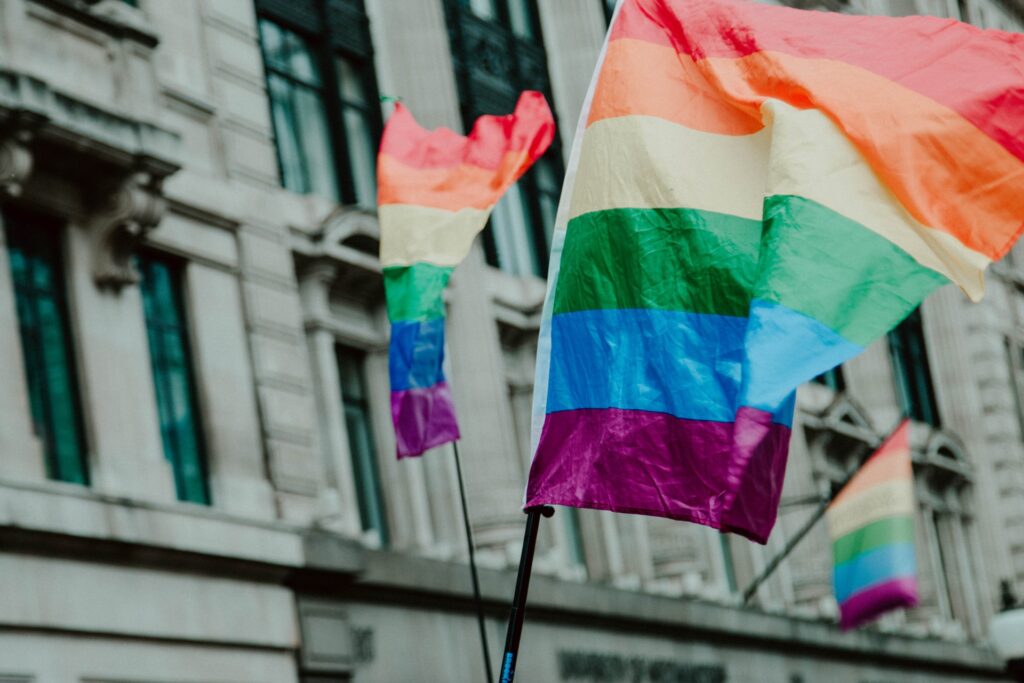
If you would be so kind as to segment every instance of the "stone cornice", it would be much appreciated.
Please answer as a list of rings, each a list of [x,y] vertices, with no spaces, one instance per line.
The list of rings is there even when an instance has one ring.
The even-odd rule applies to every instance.
[[[117,38],[131,40],[149,48],[158,46],[159,38],[145,20],[141,12],[117,0],[31,0],[62,15],[72,18],[82,24]]]
[[[149,171],[163,178],[180,168],[181,136],[153,123],[106,110],[51,88],[47,83],[29,75],[0,69],[0,125],[19,125],[20,121],[32,120],[37,139],[70,149],[101,162],[124,168],[137,166],[142,159]]]

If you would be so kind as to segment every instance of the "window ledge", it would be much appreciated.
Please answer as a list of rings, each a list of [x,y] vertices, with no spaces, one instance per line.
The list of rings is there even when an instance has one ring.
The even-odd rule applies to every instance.
[[[184,503],[158,503],[108,495],[83,487],[51,481],[19,482],[0,480],[0,538],[15,535],[34,546],[52,541],[66,549],[69,545],[56,536],[75,537],[87,543],[89,547],[101,542],[149,546],[155,551],[196,554],[220,559],[298,568],[304,561],[303,542],[300,528],[280,522],[260,521],[229,514],[217,509]]]
[[[35,3],[92,28],[117,38],[132,40],[149,48],[157,47],[160,39],[141,10],[118,0],[31,0]]]

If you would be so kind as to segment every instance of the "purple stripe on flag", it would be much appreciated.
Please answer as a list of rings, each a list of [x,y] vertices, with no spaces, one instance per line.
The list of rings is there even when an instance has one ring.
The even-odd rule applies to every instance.
[[[742,534],[764,544],[773,525],[782,485],[791,429],[772,422],[770,413],[741,407],[736,423],[680,419],[663,413],[615,409],[591,409],[548,413],[532,465],[526,497],[526,507],[550,504],[659,516],[688,521]]]
[[[919,602],[916,577],[901,577],[881,582],[856,593],[840,604],[840,627],[844,630],[852,629],[871,621],[890,609],[914,607]]]
[[[457,440],[460,436],[449,386],[446,382],[440,382],[430,387],[391,392],[391,410],[395,428],[397,453],[399,458],[417,456],[434,447]]]

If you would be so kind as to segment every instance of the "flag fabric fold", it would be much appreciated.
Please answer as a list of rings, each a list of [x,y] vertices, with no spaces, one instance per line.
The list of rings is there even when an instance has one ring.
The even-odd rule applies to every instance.
[[[391,333],[389,352],[392,412],[398,457],[418,456],[429,449],[460,438],[450,389],[443,372],[445,340],[444,291],[454,268],[466,256],[476,235],[483,229],[494,206],[506,191],[550,145],[554,134],[554,119],[542,93],[527,91],[520,96],[514,112],[507,116],[481,116],[467,137],[443,128],[432,131],[424,130],[400,102],[385,127],[378,159],[378,199],[381,236],[380,254]]]
[[[889,610],[916,606],[918,598],[915,545],[915,510],[912,466],[909,436],[909,423],[905,421],[867,461],[837,496],[825,514],[833,544],[834,582],[835,596],[840,608],[840,626],[844,629],[854,628],[873,620]]]
[[[975,300],[982,295],[985,267],[1008,251],[1024,224],[1024,36],[981,30],[954,21],[921,17],[895,19],[803,11],[736,0],[623,0],[613,22],[577,137],[556,225],[535,381],[532,463],[525,504],[553,504],[640,513],[693,521],[765,542],[777,516],[797,386],[857,354],[912,312],[932,290],[953,281]]]

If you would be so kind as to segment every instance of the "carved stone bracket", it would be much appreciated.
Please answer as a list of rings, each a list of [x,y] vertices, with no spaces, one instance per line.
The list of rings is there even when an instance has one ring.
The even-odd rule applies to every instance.
[[[144,236],[159,223],[166,209],[166,201],[162,193],[162,178],[150,172],[137,170],[128,174],[112,186],[107,186],[97,193],[97,200],[87,222],[92,246],[94,277],[98,285],[115,289],[138,282],[139,275],[132,262],[132,255]]]
[[[24,129],[17,129],[0,138],[0,200],[19,196],[33,168],[33,156],[29,146],[31,139],[31,132]]]

